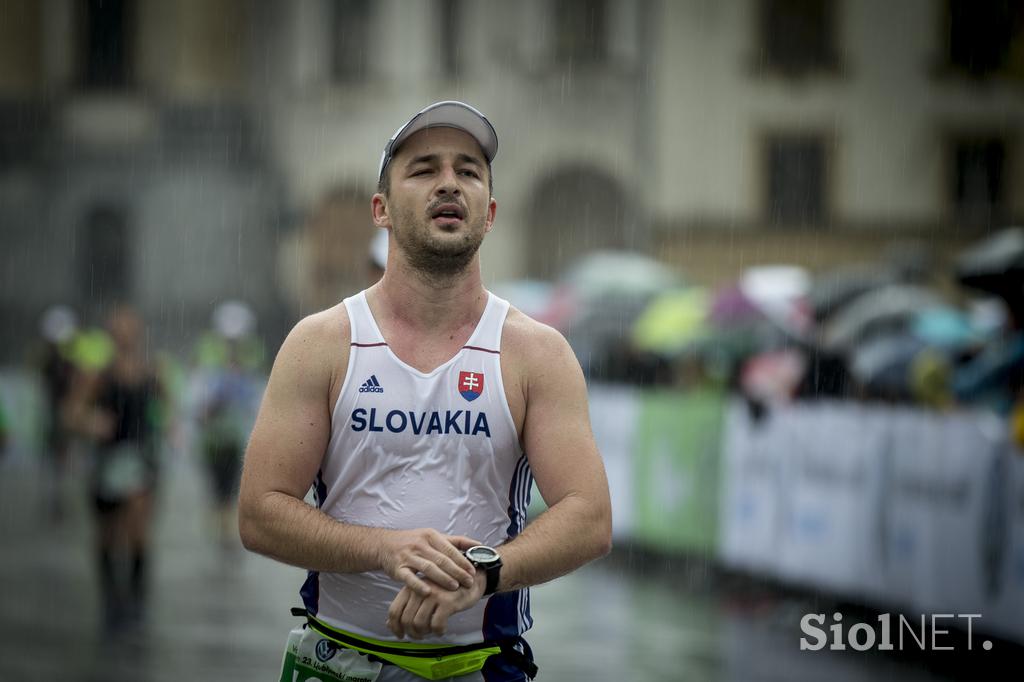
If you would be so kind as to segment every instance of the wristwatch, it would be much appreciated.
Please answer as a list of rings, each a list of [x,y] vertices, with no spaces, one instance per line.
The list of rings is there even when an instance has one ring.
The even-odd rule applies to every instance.
[[[484,596],[491,595],[497,591],[502,563],[501,557],[496,550],[488,546],[479,545],[469,548],[464,552],[464,556],[476,567],[485,571],[486,581]]]

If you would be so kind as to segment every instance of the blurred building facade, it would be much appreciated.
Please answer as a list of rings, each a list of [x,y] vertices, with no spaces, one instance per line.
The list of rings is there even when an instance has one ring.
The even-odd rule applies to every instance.
[[[500,146],[494,172],[499,219],[484,248],[486,276],[492,280],[524,275],[551,276],[573,255],[598,247],[643,247],[642,166],[650,155],[648,121],[651,2],[624,0],[586,2],[433,0],[429,2],[342,0],[263,4],[258,24],[266,31],[267,52],[278,56],[267,64],[269,86],[260,93],[273,126],[274,157],[280,162],[290,195],[299,205],[313,205],[324,195],[348,192],[369,229],[369,203],[384,142],[413,113],[436,99],[462,99],[485,111],[499,132]]]
[[[957,247],[1024,216],[1024,4],[962,0],[747,0],[740,2],[664,2],[659,5],[652,128],[658,141],[654,193],[655,230],[687,269],[707,279],[734,274],[735,268],[776,259],[824,268],[841,259],[869,259],[888,241],[907,235],[937,247]]]
[[[892,233],[974,235],[1024,215],[1024,14],[1015,3],[977,3],[964,0],[739,0],[723,3],[689,0],[427,1],[371,0],[5,0],[0,28],[0,256],[4,354],[21,344],[45,305],[61,300],[87,311],[124,297],[142,307],[165,339],[187,338],[225,297],[247,300],[272,330],[362,287],[367,245],[373,233],[368,206],[383,143],[410,114],[435,99],[465,99],[486,112],[502,135],[494,182],[500,217],[483,251],[487,281],[526,276],[552,278],[577,254],[613,246],[655,251],[706,279],[766,256],[757,244],[781,244],[792,260],[815,260],[793,243],[842,254],[846,244]]]
[[[221,299],[231,296],[249,301],[269,320],[281,307],[274,271],[275,233],[282,203],[279,182],[264,151],[258,117],[249,103],[246,4],[229,0],[165,2],[146,0],[13,0],[3,4],[0,26],[0,145],[0,220],[3,224],[3,286],[0,295],[4,352],[9,358],[35,335],[39,311],[56,302],[73,305],[89,323],[102,323],[105,312],[118,301],[135,303],[152,325],[154,344],[184,349]]]

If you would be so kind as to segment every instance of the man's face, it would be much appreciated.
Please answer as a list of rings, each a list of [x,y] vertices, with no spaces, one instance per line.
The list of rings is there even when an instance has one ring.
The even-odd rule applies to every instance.
[[[131,309],[121,306],[111,313],[107,324],[109,333],[116,346],[121,350],[129,350],[137,345],[142,335],[144,325],[138,314]]]
[[[385,171],[390,174],[390,194],[381,201],[374,196],[375,219],[391,227],[398,247],[416,269],[432,274],[449,275],[461,272],[472,260],[493,222],[497,203],[490,197],[487,164],[481,148],[469,134],[455,128],[439,127],[419,131],[406,140]]]

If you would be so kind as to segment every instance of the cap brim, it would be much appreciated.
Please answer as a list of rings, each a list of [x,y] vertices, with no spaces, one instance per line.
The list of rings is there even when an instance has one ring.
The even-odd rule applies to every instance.
[[[396,133],[385,149],[379,173],[382,177],[385,168],[401,145],[410,137],[421,130],[434,127],[450,127],[462,130],[473,137],[480,146],[489,164],[496,156],[498,145],[497,135],[493,127],[484,115],[474,108],[464,103],[455,101],[442,101],[434,104],[421,111]]]

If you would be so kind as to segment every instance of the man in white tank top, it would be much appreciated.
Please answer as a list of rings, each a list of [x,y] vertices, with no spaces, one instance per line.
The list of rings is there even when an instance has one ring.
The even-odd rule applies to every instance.
[[[497,205],[492,195],[491,163],[498,149],[495,130],[479,111],[460,102],[440,102],[424,109],[396,132],[385,148],[371,209],[375,224],[388,232],[387,267],[381,280],[363,292],[298,323],[280,348],[246,455],[239,502],[240,533],[246,548],[310,570],[301,592],[310,628],[294,638],[316,635],[314,671],[343,660],[351,672],[331,679],[414,680],[418,679],[523,680],[537,672],[522,634],[531,626],[528,587],[557,578],[608,552],[611,540],[611,511],[605,472],[590,429],[585,385],[579,364],[563,337],[483,289],[478,249],[494,222]],[[549,508],[527,527],[526,508],[533,479]],[[417,662],[429,658],[441,662],[428,672]],[[312,485],[317,507],[303,502]]]

